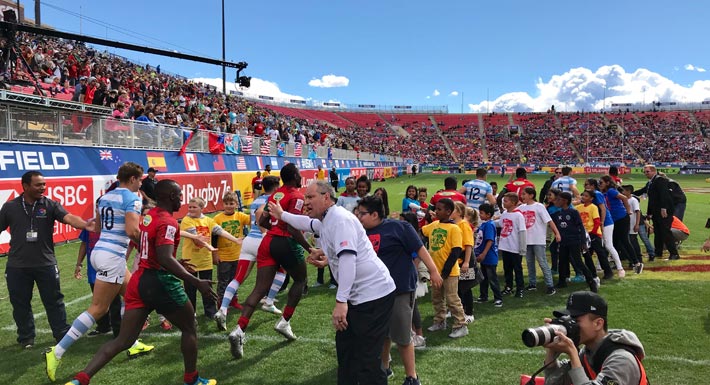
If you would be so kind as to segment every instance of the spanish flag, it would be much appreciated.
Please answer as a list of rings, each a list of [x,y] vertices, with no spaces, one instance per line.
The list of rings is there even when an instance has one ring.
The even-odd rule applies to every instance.
[[[163,172],[167,171],[166,161],[163,152],[146,152],[147,161],[148,165],[148,168],[154,168],[158,171]]]

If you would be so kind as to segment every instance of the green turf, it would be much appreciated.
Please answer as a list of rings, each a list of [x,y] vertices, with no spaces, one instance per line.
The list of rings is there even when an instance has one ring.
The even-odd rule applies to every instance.
[[[627,328],[636,332],[645,346],[648,357],[644,362],[652,384],[706,384],[710,375],[710,273],[663,273],[646,271],[641,275],[613,281],[602,286],[600,292],[610,303],[609,326]],[[218,379],[221,384],[334,384],[336,376],[334,333],[329,321],[334,301],[334,291],[321,287],[312,289],[300,304],[292,321],[293,330],[299,337],[298,341],[287,343],[272,329],[278,317],[260,311],[256,312],[249,327],[244,359],[238,361],[232,360],[225,333],[217,332],[214,323],[199,317],[200,373]],[[475,306],[476,321],[470,327],[471,335],[458,340],[449,340],[444,332],[426,333],[428,349],[417,352],[417,369],[424,384],[519,384],[519,373],[530,373],[540,366],[544,357],[543,348],[530,349],[521,344],[520,333],[524,328],[540,325],[553,309],[563,307],[567,293],[575,289],[585,289],[583,284],[573,284],[568,290],[550,298],[541,292],[526,292],[523,299],[505,297],[504,308],[496,309],[489,304]],[[156,351],[150,355],[129,361],[123,353],[117,357],[94,378],[93,384],[181,384],[182,358],[176,333],[162,332],[153,315],[153,325],[144,332],[143,341],[156,345]],[[47,384],[41,352],[53,343],[44,315],[37,319],[38,334],[35,349],[24,351],[17,346],[5,280],[0,286],[0,351],[5,357],[0,362],[0,383],[25,384]],[[90,293],[85,280],[76,281],[72,276],[78,244],[57,246],[64,294],[70,321],[87,308],[90,299],[75,300]],[[68,351],[58,371],[58,383],[64,383],[85,366],[99,346],[110,337],[82,338]],[[693,233],[683,253],[695,253],[708,231],[704,229],[708,196],[690,192],[686,222]],[[373,189],[384,185],[389,192],[391,208],[396,211],[407,184],[427,185],[432,192],[441,186],[444,176],[423,175],[411,180],[407,177],[374,184]],[[425,328],[432,323],[432,306],[426,297],[420,304]],[[706,187],[704,179],[696,177],[678,177],[684,187]],[[390,383],[402,383],[403,370],[395,348],[393,353],[395,377]],[[254,273],[239,292],[243,298],[247,295],[253,284]],[[36,294],[33,303],[36,314],[44,311]],[[673,264],[710,263],[705,261],[682,260]],[[236,324],[237,312],[229,315],[230,328]],[[669,262],[657,261],[647,266],[668,266]],[[642,185],[643,177],[634,177],[632,183]],[[314,281],[315,269],[309,270],[310,282]],[[540,187],[544,178],[533,178]],[[283,305],[284,296],[280,295],[279,307]],[[489,180],[503,181],[497,175]]]

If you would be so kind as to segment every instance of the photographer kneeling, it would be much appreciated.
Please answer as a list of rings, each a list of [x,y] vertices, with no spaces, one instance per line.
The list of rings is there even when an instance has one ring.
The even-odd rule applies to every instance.
[[[561,320],[567,319],[567,323],[555,331],[556,338],[545,345],[546,351],[545,365],[550,364],[545,370],[545,385],[565,385],[569,384],[582,385],[648,385],[646,374],[641,361],[645,355],[643,347],[634,332],[620,329],[608,330],[607,323],[607,302],[595,292],[579,291],[571,294],[568,299],[566,309],[555,311],[554,316]],[[571,360],[557,360],[560,353],[566,353]],[[555,323],[550,319],[545,319],[546,324]],[[581,344],[585,346],[580,350],[576,347]]]

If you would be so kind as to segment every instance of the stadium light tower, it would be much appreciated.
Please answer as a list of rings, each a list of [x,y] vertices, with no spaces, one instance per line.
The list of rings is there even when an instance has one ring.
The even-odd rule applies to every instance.
[[[226,87],[226,67],[224,63],[226,59],[225,58],[226,54],[225,35],[225,1],[223,0],[221,1],[222,21],[222,63],[223,61],[222,67],[223,93],[226,97],[227,94]]]

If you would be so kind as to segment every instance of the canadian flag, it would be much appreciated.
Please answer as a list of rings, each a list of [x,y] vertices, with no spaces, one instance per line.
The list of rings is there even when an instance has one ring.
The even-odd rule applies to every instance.
[[[187,171],[199,171],[199,166],[197,161],[196,154],[190,153],[188,153],[184,155],[184,159],[185,167]]]

